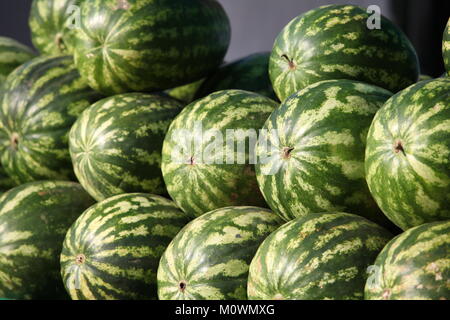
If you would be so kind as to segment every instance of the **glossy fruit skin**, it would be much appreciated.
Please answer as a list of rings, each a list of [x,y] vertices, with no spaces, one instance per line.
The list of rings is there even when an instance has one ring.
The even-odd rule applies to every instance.
[[[3,194],[0,198],[0,266],[0,296],[11,299],[67,299],[63,284],[60,277],[59,259],[65,234],[71,225],[85,209],[92,205],[94,201],[83,189],[79,184],[73,182],[55,181],[42,181],[25,184],[14,188]]]
[[[333,79],[346,79],[360,81],[379,86],[393,92],[396,92],[416,82],[419,75],[419,63],[417,55],[411,43],[401,30],[386,18],[381,15],[381,28],[369,30],[367,25],[371,15],[365,9],[351,5],[328,5],[311,10],[292,20],[283,30],[276,39],[270,60],[269,73],[275,91],[280,100],[284,100],[292,94],[315,82]]]
[[[450,276],[450,261],[449,257],[450,237],[450,220],[425,224],[409,229],[389,242],[377,257],[373,268],[374,272],[367,282],[365,288],[365,299],[372,300],[450,300],[450,294],[448,283]]]
[[[91,0],[81,6],[81,27],[77,29],[75,50],[74,54],[77,67],[92,88],[107,95],[129,92],[151,92],[165,90],[197,80],[207,75],[222,63],[230,41],[230,24],[227,16],[220,3],[214,0],[119,0]]]
[[[378,87],[363,83],[349,80],[329,80],[313,84],[293,95],[271,114],[263,128],[267,130],[267,146],[259,143],[256,149],[258,161],[255,166],[259,187],[271,209],[287,221],[313,213],[331,211],[344,211],[361,215],[380,224],[390,224],[379,209],[371,196],[365,180],[364,167],[365,144],[367,132],[375,114],[387,99],[391,96],[390,92]]]
[[[69,180],[74,178],[73,171],[68,149],[68,133],[70,128],[82,111],[101,97],[84,83],[74,65],[71,56],[43,56],[34,59],[24,64],[9,75],[4,85],[5,92],[0,114],[0,145],[1,163],[8,175],[17,183],[22,183],[46,179]]]
[[[196,92],[195,99],[199,99],[217,91],[229,89],[239,89],[254,92],[268,97],[276,101],[277,98],[273,90],[271,82],[268,74],[268,70],[270,54],[269,52],[262,52],[260,53],[255,53],[222,66],[210,76],[205,79],[200,87]]]
[[[33,0],[30,13],[29,24],[33,45],[44,55],[59,55],[72,53],[74,49],[74,36],[76,25],[81,19],[76,16],[79,12],[79,7],[84,0]]]
[[[254,131],[255,136],[270,114],[278,105],[275,101],[255,93],[239,90],[223,90],[196,101],[185,107],[172,123],[164,141],[162,155],[162,170],[167,189],[171,197],[183,211],[197,216],[209,211],[223,207],[244,205],[265,206],[264,200],[258,189],[253,165],[250,160],[251,148],[245,139]],[[234,145],[233,151],[226,147],[226,131],[232,129],[236,130],[230,140]],[[214,150],[214,143],[209,135],[222,137],[223,144],[216,140],[220,146]],[[238,144],[246,143],[241,151],[236,151]],[[237,135],[239,129],[243,130],[245,135]]]
[[[5,37],[0,37],[0,97],[1,95],[1,87],[7,76],[16,68],[22,64],[30,60],[36,56],[32,49],[20,43],[13,39]]]
[[[180,231],[167,248],[161,259],[157,274],[158,284],[158,295],[160,300],[243,300],[248,298],[246,293],[249,264],[261,242],[273,231],[282,224],[282,220],[269,210],[256,207],[243,206],[239,207],[230,207],[214,210],[199,217],[192,221]]]
[[[164,183],[161,171],[161,150],[165,135],[170,124],[182,109],[182,104],[172,99],[156,95],[140,93],[129,93],[110,97],[99,101],[84,111],[70,131],[69,146],[76,176],[85,189],[98,201],[118,194],[136,192],[146,192],[158,194],[166,194]]]
[[[135,193],[114,196],[92,206],[81,215],[68,231],[63,246],[61,257],[61,275],[67,291],[73,300],[112,300],[157,299],[156,274],[160,258],[168,244],[183,226],[189,222],[190,218],[175,206],[173,202],[162,197],[150,194]]]
[[[327,300],[331,299],[344,300],[358,300],[364,298],[364,286],[368,276],[366,272],[368,267],[373,264],[377,255],[392,237],[389,232],[376,224],[360,216],[340,212],[314,213],[313,214],[293,220],[285,224],[269,235],[260,246],[250,265],[248,285],[248,296],[250,300]]]
[[[444,61],[444,64],[447,72],[447,76],[450,76],[450,17],[444,31],[443,38],[442,49],[442,53]]]
[[[403,230],[429,222],[450,219],[450,169],[449,165],[450,149],[450,78],[439,78],[434,80],[422,81],[400,92],[389,99],[375,117],[368,133],[365,164],[366,170],[366,178],[371,192],[378,205],[388,218]]]

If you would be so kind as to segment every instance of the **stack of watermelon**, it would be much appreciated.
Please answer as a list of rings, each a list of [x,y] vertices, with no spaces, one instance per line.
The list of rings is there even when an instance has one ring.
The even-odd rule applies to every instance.
[[[449,299],[450,259],[450,78],[420,77],[417,53],[404,33],[387,18],[380,16],[382,29],[368,29],[367,21],[372,17],[362,8],[351,5],[328,5],[303,13],[286,25],[276,39],[271,53],[262,52],[225,64],[223,60],[230,42],[230,20],[217,0],[34,0],[29,18],[33,43],[39,53],[8,38],[0,37],[0,211],[0,299],[340,299]],[[444,63],[450,76],[450,32],[447,24],[442,44]]]

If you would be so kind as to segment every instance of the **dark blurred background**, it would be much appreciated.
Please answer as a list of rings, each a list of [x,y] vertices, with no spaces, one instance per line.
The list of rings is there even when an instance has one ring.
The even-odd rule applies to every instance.
[[[441,53],[442,34],[450,14],[450,0],[364,0],[354,1],[324,0],[219,0],[229,14],[233,29],[232,42],[226,60],[230,61],[255,52],[271,50],[275,37],[288,22],[301,13],[313,8],[327,4],[345,4],[349,3],[359,5],[366,8],[370,5],[378,5],[381,9],[382,14],[389,18],[402,28],[409,37],[418,52],[421,63],[422,73],[434,76],[440,76],[444,71]],[[31,0],[0,0],[0,35],[12,37],[22,42],[30,45],[31,43],[27,21]]]

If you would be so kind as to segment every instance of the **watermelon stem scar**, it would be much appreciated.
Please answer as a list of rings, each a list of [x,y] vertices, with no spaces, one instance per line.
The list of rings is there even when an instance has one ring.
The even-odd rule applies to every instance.
[[[76,257],[76,264],[81,265],[79,264],[83,264],[86,260],[86,258],[84,254],[78,254]]]
[[[291,152],[295,149],[292,147],[284,147],[282,151],[282,158],[285,159],[289,159],[291,156]]]
[[[396,142],[394,146],[394,152],[397,153],[401,152],[405,155],[406,155],[405,150],[404,150],[402,142],[400,140]]]
[[[11,143],[11,147],[15,150],[19,149],[18,148],[19,140],[19,135],[15,132],[11,134],[10,143]]]
[[[179,288],[181,292],[184,292],[186,288],[186,283],[185,281],[181,281],[179,284]]]
[[[285,58],[288,62],[290,71],[291,70],[295,70],[296,68],[296,66],[292,59],[291,59],[285,54],[284,53],[281,57]]]
[[[57,48],[61,51],[59,52],[64,52],[65,48],[65,43],[64,45],[63,37],[61,33],[58,33],[55,37],[55,41]]]

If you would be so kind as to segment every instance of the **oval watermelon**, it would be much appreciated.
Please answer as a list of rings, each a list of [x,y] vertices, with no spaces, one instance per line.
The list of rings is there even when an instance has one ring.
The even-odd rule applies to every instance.
[[[5,37],[0,37],[0,97],[1,95],[1,87],[7,76],[16,68],[26,62],[30,60],[36,56],[32,49],[20,43],[13,39]]]
[[[366,178],[371,192],[376,201],[387,217],[398,226],[404,230],[428,222],[450,219],[450,168],[449,164],[450,154],[450,78],[439,78],[434,80],[422,81],[393,96],[376,115],[368,133],[365,165],[366,169]]]
[[[363,299],[364,293],[364,287],[367,277],[366,270],[374,262],[377,255],[392,237],[389,232],[372,222],[362,217],[350,213],[325,213],[311,214],[305,217],[298,218],[284,225],[268,236],[260,246],[250,265],[248,285],[248,295],[250,300],[311,300],[336,299],[340,300],[355,299]]]
[[[183,226],[190,221],[188,216],[177,208],[173,202],[156,195],[134,193],[115,196],[107,199],[91,207],[82,214],[68,231],[65,239],[61,256],[61,272],[65,287],[72,299],[88,299],[92,300],[115,299],[127,300],[134,299],[157,299],[156,280],[156,274],[160,258],[168,244]]]
[[[271,56],[269,70],[271,80],[275,91],[281,101],[296,92],[315,82],[333,79],[345,79],[363,81],[396,92],[416,82],[419,74],[419,63],[417,55],[411,43],[401,30],[385,17],[381,16],[381,29],[368,29],[370,15],[365,9],[351,5],[328,5],[311,10],[292,20],[283,30],[276,39]]]
[[[450,240],[450,220],[425,224],[410,229],[390,241],[377,257],[373,269],[373,274],[367,281],[365,289],[365,298],[371,300],[446,300],[450,299],[449,281],[450,277],[450,260],[449,256]]]
[[[230,41],[230,26],[228,18],[220,3],[214,0],[165,0],[161,1],[147,0],[90,0],[81,5],[81,27],[76,29],[75,61],[80,72],[92,88],[109,95],[117,93],[165,90],[197,80],[207,75],[222,63]]]
[[[365,180],[364,167],[364,155],[367,131],[376,112],[391,95],[388,91],[372,85],[349,80],[328,80],[311,85],[288,98],[268,119],[263,129],[267,130],[266,144],[258,144],[257,148],[258,162],[255,167],[260,188],[269,206],[286,221],[315,212],[332,211],[344,211],[362,215],[369,219],[389,226],[389,222],[384,216],[372,198]]]
[[[29,25],[31,32],[32,41],[35,47],[43,54],[49,55],[68,54],[73,52],[75,28],[80,27],[75,23],[80,23],[81,17],[79,7],[84,0],[33,0],[29,18]]]
[[[182,109],[182,105],[173,99],[160,96],[140,93],[130,93],[110,97],[99,101],[84,111],[72,128],[69,139],[70,152],[73,162],[75,174],[82,185],[93,197],[99,201],[117,194],[136,192],[147,192],[159,194],[166,193],[161,171],[161,150],[165,134],[171,122]]]
[[[183,211],[197,216],[209,211],[223,207],[237,205],[249,205],[266,206],[263,198],[259,191],[251,158],[255,141],[251,144],[250,137],[255,137],[269,115],[279,105],[273,100],[255,93],[239,90],[225,90],[214,93],[187,106],[175,119],[171,125],[164,141],[162,155],[162,172],[169,194]]]
[[[447,73],[448,76],[450,76],[450,17],[444,31],[443,37],[442,50],[443,57],[444,61],[444,63]]]
[[[167,248],[161,259],[157,274],[158,284],[158,295],[160,300],[224,300],[247,299],[246,290],[249,264],[261,242],[282,223],[282,220],[270,211],[265,209],[254,207],[228,207],[212,211],[201,216],[192,221],[180,231]]]
[[[72,166],[68,149],[68,131],[80,113],[92,103],[101,97],[84,83],[74,65],[71,57],[67,56],[37,57],[24,64],[9,75],[5,84],[5,92],[0,114],[0,144],[1,162],[5,170],[17,184],[38,180],[52,179],[65,180],[74,178]]]
[[[83,189],[79,184],[71,182],[45,181],[43,182],[33,182],[19,186],[3,194],[0,198],[0,296],[12,299],[66,299],[67,295],[60,277],[59,259],[65,234],[71,225],[85,209],[92,205],[94,201]]]

